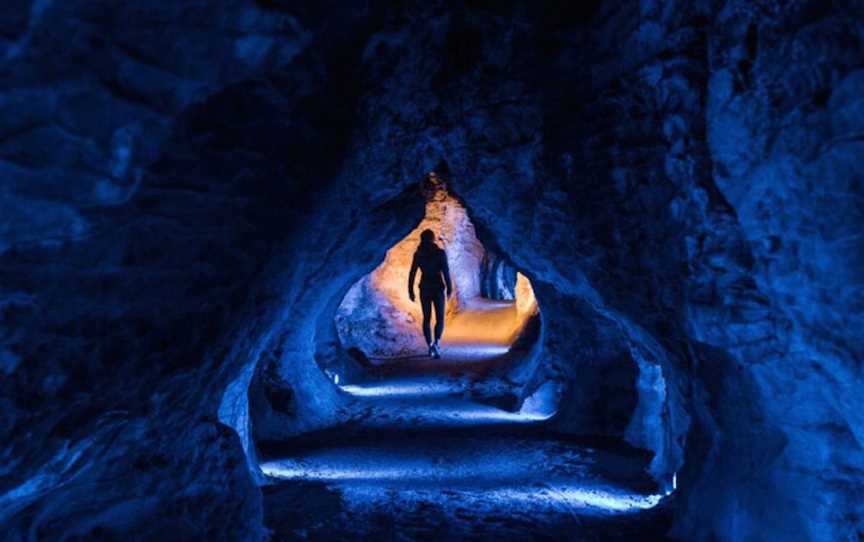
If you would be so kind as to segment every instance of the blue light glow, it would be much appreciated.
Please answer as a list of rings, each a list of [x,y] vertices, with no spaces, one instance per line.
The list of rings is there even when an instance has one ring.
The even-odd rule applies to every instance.
[[[458,381],[439,379],[415,380],[388,380],[381,383],[347,384],[339,387],[345,392],[356,397],[415,397],[420,396],[425,397],[447,395],[463,392],[464,387]]]
[[[288,461],[270,462],[261,465],[265,475],[285,480],[307,480],[331,482],[349,498],[373,498],[397,492],[402,500],[416,490],[428,492],[433,491],[482,495],[483,500],[509,506],[544,503],[548,506],[559,506],[578,509],[596,509],[608,513],[626,513],[650,509],[658,505],[666,495],[654,494],[641,494],[608,485],[602,485],[579,479],[557,481],[553,483],[537,485],[527,479],[524,486],[512,486],[512,481],[502,480],[504,485],[496,486],[483,485],[472,487],[468,482],[514,474],[508,465],[489,460],[480,470],[472,470],[466,479],[459,479],[460,471],[433,469],[418,472],[416,464],[399,464],[392,457],[389,464],[365,469],[361,467],[334,467],[325,463],[314,465],[309,463]]]

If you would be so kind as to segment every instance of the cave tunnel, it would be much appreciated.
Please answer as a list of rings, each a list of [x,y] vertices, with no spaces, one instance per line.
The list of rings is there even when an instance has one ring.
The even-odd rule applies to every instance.
[[[296,513],[285,514],[286,492],[295,492],[297,483],[317,483],[340,492],[354,523],[319,525],[316,536],[328,537],[348,532],[355,536],[384,536],[373,516],[386,507],[397,529],[417,530],[418,537],[446,531],[447,536],[468,537],[478,521],[510,516],[517,508],[550,526],[541,528],[552,534],[575,528],[561,517],[576,509],[583,518],[607,516],[606,527],[619,535],[660,532],[666,525],[665,513],[653,511],[675,491],[677,461],[644,435],[665,440],[672,430],[662,416],[667,400],[661,363],[627,352],[629,340],[613,319],[585,306],[567,309],[580,324],[571,331],[583,347],[597,348],[583,368],[577,363],[576,376],[561,374],[552,361],[559,347],[546,343],[542,320],[543,290],[538,300],[530,279],[517,268],[495,240],[497,224],[480,233],[488,247],[478,237],[467,202],[461,200],[445,177],[433,171],[399,197],[423,207],[420,221],[403,220],[404,236],[378,250],[370,271],[348,279],[322,302],[313,360],[306,359],[306,378],[298,377],[298,360],[290,356],[270,355],[253,370],[249,387],[248,422],[253,462],[264,482],[265,523],[284,533],[301,528]],[[436,244],[444,248],[454,288],[447,302],[441,358],[430,357],[421,329],[419,304],[410,300],[407,288],[412,259],[423,231],[433,231]],[[445,531],[432,517],[415,518],[418,502],[448,517],[467,501],[478,507],[477,513],[447,518]],[[523,531],[505,523],[495,529],[518,534]],[[305,496],[314,495],[316,486],[303,485]],[[327,492],[314,497],[329,500]]]
[[[530,347],[536,343],[540,328],[540,313],[530,280],[509,264],[504,257],[486,249],[478,239],[465,207],[447,190],[444,182],[433,171],[426,179],[424,216],[420,223],[405,237],[388,249],[380,265],[353,284],[339,305],[334,319],[341,347],[352,353],[369,375],[378,378],[424,372],[481,374],[496,369],[513,369],[530,354]],[[446,254],[453,291],[446,304],[442,341],[443,358],[437,360],[429,359],[421,323],[423,318],[419,299],[411,300],[408,293],[409,273],[422,231],[432,231]],[[364,393],[363,388],[350,383],[353,370],[325,366],[324,371],[344,390]],[[406,382],[405,390],[422,390],[422,384]]]
[[[679,1],[501,2],[298,2],[278,0],[131,2],[20,0],[0,10],[0,541],[201,540],[572,540],[726,542],[864,541],[864,281],[864,183],[864,19],[860,2]],[[444,252],[452,280],[438,358],[428,355],[419,303],[409,300],[407,284],[414,252],[427,229]]]

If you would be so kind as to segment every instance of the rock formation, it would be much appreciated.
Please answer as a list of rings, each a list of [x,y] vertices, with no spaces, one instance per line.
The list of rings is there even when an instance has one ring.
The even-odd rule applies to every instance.
[[[347,292],[423,219],[425,203],[417,188],[431,170],[445,178],[470,219],[480,243],[529,279],[543,314],[539,351],[518,400],[552,382],[558,403],[554,426],[561,433],[621,438],[650,454],[651,477],[669,492],[667,537],[678,540],[860,540],[864,534],[864,346],[864,205],[864,8],[859,1],[596,1],[559,9],[535,2],[293,2],[278,0],[122,2],[19,0],[0,12],[0,472],[0,530],[8,540],[195,539],[259,540],[268,533],[255,427],[277,427],[283,437],[324,429],[343,419],[346,399],[320,367],[360,368],[341,346],[333,319]],[[339,507],[336,497],[315,503],[312,515]]]

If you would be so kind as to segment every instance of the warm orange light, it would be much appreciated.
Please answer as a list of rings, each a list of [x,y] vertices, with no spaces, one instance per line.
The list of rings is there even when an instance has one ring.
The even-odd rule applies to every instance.
[[[506,349],[511,345],[529,318],[538,312],[537,303],[529,280],[520,273],[516,274],[515,301],[493,301],[481,297],[481,274],[485,253],[464,207],[442,188],[429,193],[424,217],[414,230],[387,251],[383,262],[367,276],[352,287],[343,301],[340,313],[345,315],[342,328],[357,339],[360,332],[371,356],[422,349],[421,310],[417,285],[415,291],[418,301],[412,303],[408,296],[408,277],[413,256],[424,230],[430,229],[436,234],[437,242],[447,253],[454,292],[447,304],[447,320],[442,341],[444,345],[481,343]],[[367,323],[352,322],[348,314],[363,315]]]
[[[509,345],[527,320],[537,309],[536,299],[529,280],[522,273],[517,274],[515,304],[504,302],[483,302],[480,298],[480,271],[485,251],[476,236],[472,225],[463,206],[456,199],[440,191],[436,198],[427,203],[425,217],[416,228],[387,252],[385,259],[371,274],[371,286],[384,294],[390,303],[411,317],[417,330],[422,317],[419,303],[409,301],[407,293],[407,281],[414,252],[418,246],[421,232],[428,228],[436,232],[439,244],[447,253],[454,286],[454,296],[448,304],[448,324],[445,338],[447,342],[475,341],[481,339]]]

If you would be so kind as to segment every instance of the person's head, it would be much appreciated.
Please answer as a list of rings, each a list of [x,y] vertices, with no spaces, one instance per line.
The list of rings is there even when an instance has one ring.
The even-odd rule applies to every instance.
[[[421,234],[421,245],[431,245],[435,244],[435,233],[430,229],[425,229]]]

